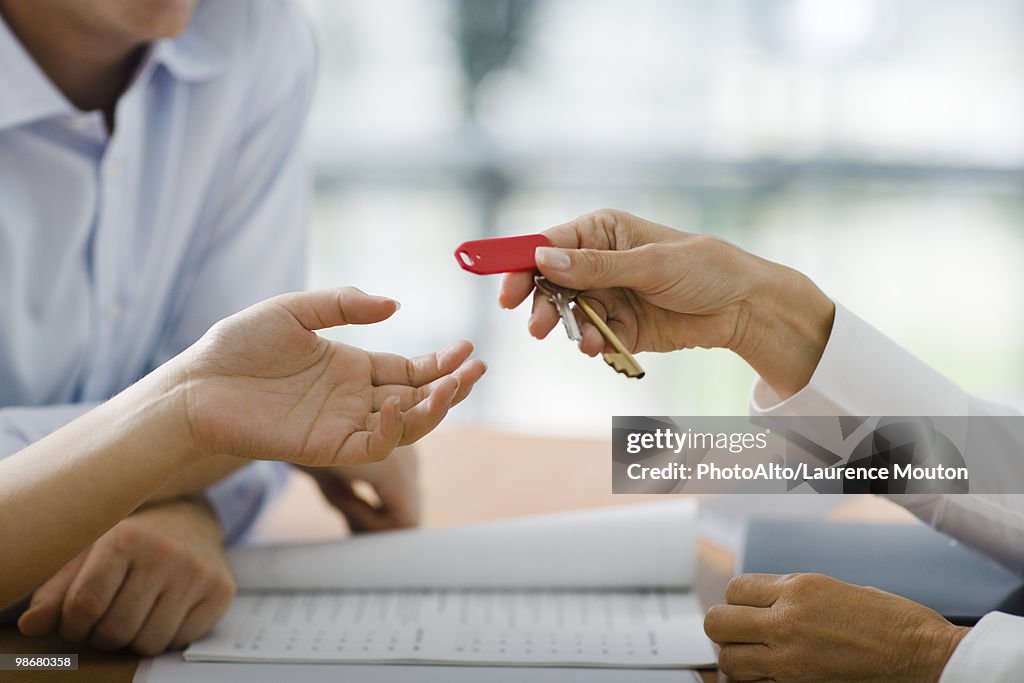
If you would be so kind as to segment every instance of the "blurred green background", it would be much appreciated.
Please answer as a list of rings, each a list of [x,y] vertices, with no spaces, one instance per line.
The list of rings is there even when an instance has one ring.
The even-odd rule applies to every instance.
[[[451,253],[462,240],[539,231],[593,209],[613,206],[688,231],[713,233],[808,273],[826,292],[971,390],[1013,401],[1024,382],[1024,317],[1020,314],[1024,272],[1024,3],[1002,0],[493,0],[308,0],[320,43],[320,84],[307,139],[316,174],[310,286],[351,284],[402,300],[400,315],[379,327],[341,330],[335,336],[374,348],[417,354],[462,337],[476,341],[490,375],[453,419],[528,432],[605,436],[613,414],[743,414],[753,373],[729,353],[702,351],[639,358],[649,372],[641,382],[627,381],[596,360],[581,356],[559,330],[543,343],[531,339],[524,328],[528,310],[502,311],[495,304],[498,279],[473,276],[458,269]]]

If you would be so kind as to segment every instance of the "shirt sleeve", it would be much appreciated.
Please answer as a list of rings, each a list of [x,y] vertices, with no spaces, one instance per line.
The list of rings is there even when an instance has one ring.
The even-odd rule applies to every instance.
[[[938,683],[973,683],[980,680],[989,683],[1007,683],[1020,680],[1024,665],[1024,618],[993,612],[981,619],[962,640],[947,663]]]
[[[260,58],[249,66],[252,74],[246,109],[241,115],[228,187],[220,209],[209,226],[202,226],[203,247],[182,276],[171,315],[154,361],[154,367],[175,356],[204,334],[215,322],[257,302],[285,292],[304,289],[310,185],[303,152],[302,135],[314,89],[316,66],[315,45],[312,32],[297,3],[251,3],[248,32]],[[206,492],[224,528],[227,542],[238,541],[284,482],[289,469],[279,462],[258,462],[241,469]]]
[[[753,387],[749,408],[752,415],[777,416],[846,415],[873,416],[896,415],[1015,415],[1012,409],[973,397],[837,303],[835,320],[828,344],[808,386],[783,401],[760,377]],[[1024,570],[1024,496],[987,494],[957,495],[887,495],[929,524],[1019,571]],[[985,616],[968,634],[953,653],[940,678],[940,683],[999,682],[1019,680],[1024,666],[1024,619],[997,612]],[[1001,451],[1007,458],[1020,458],[1024,452],[1024,443],[1006,443]]]
[[[63,404],[33,407],[10,407],[0,409],[0,459],[5,458],[35,442],[43,438],[53,431],[82,415],[98,405],[97,401],[72,404]]]
[[[757,415],[846,415],[883,416],[928,415],[943,416],[968,415],[969,397],[960,387],[837,303],[832,331],[821,358],[807,386],[784,401],[759,377],[755,382],[750,401],[750,413]]]
[[[810,416],[817,415],[886,416],[1015,415],[1012,409],[971,396],[954,383],[837,303],[835,322],[821,359],[807,386],[784,401],[760,378],[755,381],[748,410],[754,416]],[[928,524],[999,561],[1013,570],[1024,571],[1024,496],[1015,494],[893,494],[886,497],[903,506]],[[997,448],[991,447],[986,450],[1017,461],[1024,456],[1024,446],[1010,433]],[[966,435],[952,435],[956,443],[965,444]],[[804,435],[820,443],[814,435]]]

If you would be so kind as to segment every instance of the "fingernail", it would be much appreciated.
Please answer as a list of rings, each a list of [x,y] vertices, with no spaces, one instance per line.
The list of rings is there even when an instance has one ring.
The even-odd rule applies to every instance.
[[[396,312],[401,309],[401,304],[399,301],[391,299],[395,305],[395,308]]]
[[[535,259],[538,264],[542,265],[551,270],[564,271],[569,269],[571,264],[571,260],[569,256],[565,251],[553,248],[543,247],[538,247],[535,252]]]

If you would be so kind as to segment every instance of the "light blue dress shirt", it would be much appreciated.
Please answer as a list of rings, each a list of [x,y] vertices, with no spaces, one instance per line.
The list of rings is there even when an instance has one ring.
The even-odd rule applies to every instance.
[[[312,33],[297,4],[286,0],[206,0],[199,4],[191,26],[178,38],[154,43],[118,104],[114,135],[108,135],[101,113],[78,111],[45,76],[6,25],[0,20],[0,458],[21,449],[126,387],[191,344],[218,320],[266,297],[303,287],[309,190],[299,142],[314,87],[315,51]],[[286,465],[262,462],[244,468],[207,492],[231,541],[242,535],[288,473]]]

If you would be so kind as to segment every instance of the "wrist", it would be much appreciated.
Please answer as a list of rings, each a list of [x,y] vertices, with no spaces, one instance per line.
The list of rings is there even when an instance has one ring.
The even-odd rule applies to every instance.
[[[736,351],[782,399],[788,398],[805,387],[812,377],[829,339],[835,314],[835,305],[812,281],[800,272],[778,264],[759,259],[759,267],[755,268],[750,292],[746,304],[748,333]]]
[[[939,680],[949,660],[960,643],[969,632],[971,628],[953,625],[947,622],[928,632],[918,643],[914,644],[912,651],[920,653],[920,661],[912,668],[921,674],[920,679],[923,683],[934,683]]]
[[[118,411],[119,419],[125,422],[126,429],[138,432],[139,438],[148,444],[147,451],[166,460],[176,471],[190,467],[206,459],[207,455],[198,445],[188,418],[187,405],[187,380],[179,365],[179,360],[175,358],[148,375],[114,399],[124,406]]]
[[[198,536],[205,538],[219,545],[223,544],[224,538],[224,530],[221,524],[220,519],[214,506],[204,493],[196,493],[182,498],[178,501],[192,525]],[[170,504],[174,504],[173,500]]]

